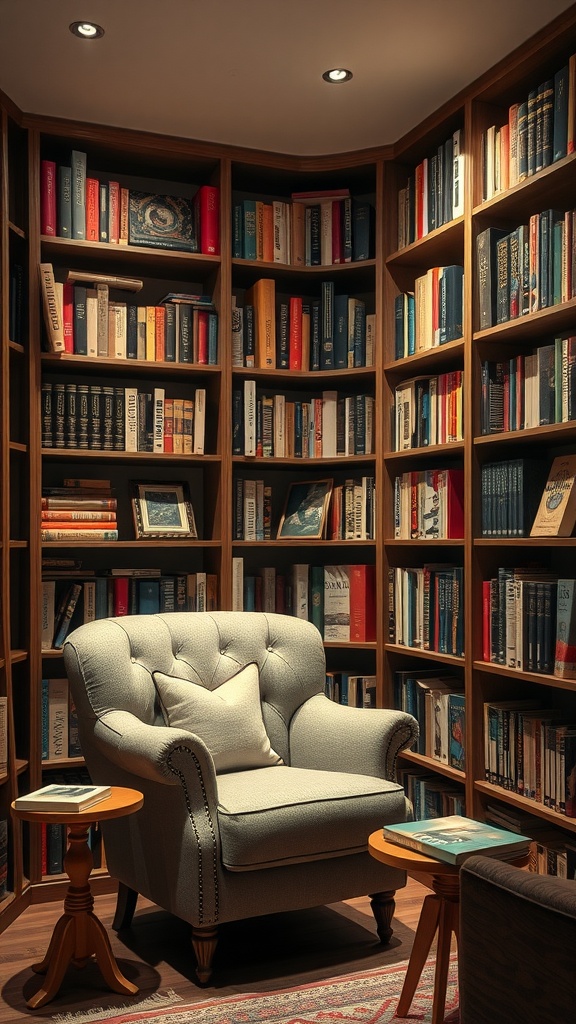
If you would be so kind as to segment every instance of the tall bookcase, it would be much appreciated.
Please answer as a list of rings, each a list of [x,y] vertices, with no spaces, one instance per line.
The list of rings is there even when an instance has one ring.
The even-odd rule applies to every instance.
[[[492,124],[504,125],[510,106],[551,76],[576,52],[576,8],[571,9],[392,147],[330,157],[304,159],[26,115],[1,96],[1,418],[0,422],[2,603],[0,696],[7,696],[7,771],[0,774],[0,819],[8,821],[8,890],[0,905],[3,927],[31,900],[57,898],[62,878],[42,874],[41,835],[31,828],[22,836],[9,819],[9,804],[16,794],[41,784],[41,680],[63,675],[60,652],[40,650],[42,556],[71,554],[62,542],[40,545],[41,486],[59,486],[64,478],[110,478],[118,498],[119,541],[73,544],[74,554],[90,569],[161,567],[165,573],[205,571],[217,575],[219,608],[232,608],[235,560],[242,558],[246,575],[270,566],[287,575],[293,565],[365,564],[375,567],[376,637],[367,643],[326,642],[327,668],[377,676],[377,704],[393,704],[395,673],[411,670],[451,674],[461,680],[466,698],[466,771],[414,752],[404,753],[401,766],[430,773],[458,792],[468,813],[482,818],[491,800],[524,810],[574,836],[576,821],[484,779],[484,702],[529,695],[576,716],[576,685],[570,681],[482,660],[483,583],[502,566],[527,566],[536,556],[548,569],[576,577],[575,540],[483,537],[481,533],[481,476],[483,464],[534,452],[549,462],[555,454],[576,452],[574,421],[483,436],[480,428],[482,369],[486,360],[523,354],[551,336],[576,334],[576,298],[480,331],[477,292],[477,236],[487,226],[511,229],[545,208],[573,208],[574,153],[483,202],[481,134]],[[218,357],[215,366],[52,354],[43,350],[38,263],[51,262],[61,278],[68,269],[143,279],[137,302],[155,305],[168,291],[211,294],[219,317]],[[85,152],[93,176],[156,193],[192,195],[201,184],[217,185],[220,198],[220,255],[210,256],[40,235],[40,161],[66,162],[72,149]],[[178,398],[206,388],[206,455],[200,456],[42,447],[41,382],[150,388],[161,387]],[[279,302],[298,295],[310,305],[319,300],[324,281],[333,282],[335,292],[361,298],[377,323],[373,366],[316,371],[254,368],[235,364],[232,348],[232,308],[261,277],[273,280]],[[289,202],[293,192],[343,190],[368,199],[375,215],[370,257],[340,265],[298,266],[233,255],[233,212],[244,199]],[[252,379],[258,392],[305,402],[329,390],[374,398],[374,447],[369,454],[323,458],[249,457],[233,452],[233,395]],[[338,484],[360,476],[374,477],[377,500],[374,536],[369,540],[273,539],[290,483],[328,477]],[[390,583],[397,569],[417,570],[437,562],[458,566],[462,623],[456,646],[443,651],[409,647],[390,631]],[[443,266],[463,266],[462,336],[406,356],[395,351],[397,296],[414,290],[418,278]],[[400,235],[398,195],[423,161],[438,153],[459,131],[463,140],[463,209],[413,242]],[[463,476],[464,516],[460,531],[446,539],[401,539],[395,536],[395,481],[398,476],[432,470],[459,471]],[[463,381],[460,433],[435,444],[396,451],[393,413],[396,388],[413,378],[445,375]],[[190,486],[199,534],[198,540],[135,540],[130,509],[130,481],[186,481]],[[272,537],[254,543],[234,536],[234,517],[238,480],[261,478],[272,488]],[[81,762],[64,758],[57,767],[74,767]],[[104,869],[95,886],[111,885]]]

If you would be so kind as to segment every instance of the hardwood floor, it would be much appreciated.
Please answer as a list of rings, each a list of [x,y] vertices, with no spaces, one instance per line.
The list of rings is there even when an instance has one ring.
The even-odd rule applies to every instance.
[[[174,990],[184,1003],[239,993],[269,991],[409,959],[422,901],[428,890],[410,878],[406,887],[398,892],[392,942],[387,948],[378,943],[368,898],[360,898],[326,907],[222,925],[211,984],[203,989],[196,986],[188,925],[140,899],[132,927],[120,936],[110,929],[115,907],[115,896],[97,896],[94,910],[108,929],[112,947],[126,977],[139,986],[139,994],[131,998],[112,993],[106,988],[96,964],[90,964],[81,970],[70,968],[57,997],[38,1011],[28,1010],[25,1000],[39,988],[39,977],[30,970],[30,964],[43,958],[52,930],[61,910],[61,904],[51,903],[29,907],[0,937],[0,1024],[12,1024],[32,1017],[49,1021],[57,1014],[87,1011],[91,1006],[127,1008],[155,992]]]

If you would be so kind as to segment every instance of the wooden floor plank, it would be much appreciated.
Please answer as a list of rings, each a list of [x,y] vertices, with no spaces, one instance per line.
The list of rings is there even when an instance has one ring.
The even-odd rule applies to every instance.
[[[94,963],[82,969],[70,968],[57,998],[34,1013],[26,1007],[26,1001],[40,985],[40,978],[30,970],[31,963],[42,959],[62,906],[55,902],[29,907],[0,937],[0,1024],[12,1024],[32,1018],[50,1021],[55,1014],[89,1010],[91,1005],[102,1007],[127,1007],[155,992],[175,991],[185,1003],[248,992],[262,992],[296,985],[409,959],[423,897],[429,891],[412,879],[398,894],[393,940],[387,948],[379,945],[367,896],[331,906],[222,925],[211,985],[200,989],[195,982],[194,963],[188,926],[144,900],[139,901],[132,928],[119,936],[110,929],[115,907],[114,896],[97,896],[94,909],[108,930],[113,950],[126,977],[139,986],[139,994],[131,999],[108,991]]]

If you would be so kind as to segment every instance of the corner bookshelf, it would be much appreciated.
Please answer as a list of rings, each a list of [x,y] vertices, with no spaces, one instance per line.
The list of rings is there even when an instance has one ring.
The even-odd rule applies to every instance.
[[[481,330],[477,294],[477,238],[489,226],[511,231],[545,209],[573,209],[574,152],[485,198],[483,134],[506,125],[510,107],[552,77],[576,51],[576,6],[572,8],[391,147],[325,157],[299,158],[24,114],[1,95],[1,222],[2,374],[0,550],[2,565],[2,627],[0,633],[0,697],[7,697],[7,768],[0,770],[0,820],[8,821],[8,892],[0,898],[2,928],[32,900],[55,899],[64,876],[44,872],[40,830],[13,828],[8,809],[16,794],[39,787],[44,771],[78,769],[81,757],[42,758],[42,680],[64,677],[61,649],[41,648],[43,558],[76,558],[96,577],[116,568],[144,572],[158,568],[167,575],[206,573],[217,578],[217,606],[237,608],[237,565],[252,579],[269,569],[286,578],[295,566],[368,565],[375,573],[376,638],[366,641],[325,640],[328,671],[376,677],[376,704],[394,706],[399,678],[444,676],[461,684],[466,708],[465,764],[458,767],[418,749],[403,753],[399,767],[450,791],[467,813],[484,819],[494,803],[574,837],[576,821],[485,778],[484,704],[528,695],[576,719],[576,683],[547,673],[518,670],[483,658],[483,585],[502,567],[526,567],[537,557],[548,571],[576,576],[575,539],[482,536],[482,467],[530,453],[549,463],[557,454],[576,453],[575,420],[482,434],[482,371],[486,361],[523,356],[550,338],[576,335],[575,297]],[[155,307],[168,292],[209,294],[218,315],[218,356],[213,364],[50,352],[46,345],[37,272],[39,262],[50,263],[59,282],[71,271],[142,280],[135,303]],[[220,252],[216,255],[61,237],[41,232],[40,189],[43,159],[64,166],[73,150],[85,153],[91,178],[142,191],[191,198],[202,184],[219,188]],[[205,454],[50,445],[43,436],[42,384],[113,387],[148,393],[159,387],[178,400],[206,391]],[[335,295],[358,298],[374,321],[374,355],[369,365],[317,368],[248,365],[234,347],[233,313],[259,279],[272,281],[279,306],[295,297],[311,308],[321,302],[325,282],[333,285]],[[237,252],[236,211],[245,202],[291,204],[295,191],[340,195],[346,189],[374,211],[372,249],[357,260],[308,265]],[[234,401],[249,380],[256,396],[308,404],[327,393],[373,398],[374,439],[371,451],[324,455],[316,448],[303,458],[295,453],[250,455],[233,447]],[[350,479],[373,478],[377,509],[372,535],[356,539],[276,536],[290,485],[327,479],[342,487]],[[40,542],[41,489],[61,487],[64,479],[108,479],[118,502],[118,541]],[[413,583],[426,565],[438,572],[446,562],[459,574],[438,584],[446,594],[458,592],[460,612],[455,636],[424,648],[409,643],[390,618],[400,608],[393,587],[402,570]],[[438,268],[463,267],[461,324],[441,343],[421,344],[412,352],[397,348],[398,297],[413,292],[424,277],[440,287]],[[131,510],[131,482],[188,483],[198,529],[198,539],[143,540],[136,537]],[[462,480],[463,517],[443,535],[397,524],[395,500],[403,487],[425,481],[440,472],[449,487]],[[452,390],[450,429],[398,445],[397,394],[409,385],[421,397],[432,380]],[[444,200],[430,209],[427,228],[410,235],[410,189],[426,160],[447,171],[456,136],[463,151],[457,206],[445,217]],[[271,488],[270,537],[253,541],[236,532],[236,504],[241,482],[258,479]],[[104,866],[96,881],[97,892],[113,886]],[[16,317],[9,296],[21,295]]]

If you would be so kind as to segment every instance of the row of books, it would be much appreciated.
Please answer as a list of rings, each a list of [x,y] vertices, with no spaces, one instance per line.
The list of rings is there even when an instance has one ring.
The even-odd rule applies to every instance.
[[[464,534],[464,475],[462,469],[451,468],[429,470],[407,471],[394,478],[394,539],[416,539],[420,540],[461,539]]]
[[[369,202],[351,197],[348,188],[329,192],[293,193],[290,200],[276,200],[269,202],[246,197],[233,205],[232,238],[232,258],[305,266],[325,266],[371,259],[373,255],[373,211]]]
[[[569,714],[561,709],[544,707],[537,701],[526,699],[514,701],[485,702],[484,707],[484,738],[485,778],[490,783],[534,801],[566,817],[576,818],[576,723],[571,722]]]
[[[233,562],[233,611],[258,610],[290,614],[310,621],[317,626],[325,641],[340,643],[375,641],[376,632],[375,609],[375,579],[374,566],[365,564],[316,566],[296,562],[284,573],[280,573],[270,566],[253,573],[245,573],[243,557],[234,557]]]
[[[48,158],[41,159],[40,178],[40,228],[43,235],[108,243],[171,249],[214,255],[219,254],[219,191],[217,186],[202,184],[191,198],[187,196],[157,195],[129,189],[116,180],[100,180],[87,170],[87,153],[72,149],[68,164],[60,164]]]
[[[370,366],[374,364],[375,334],[375,314],[367,313],[364,300],[343,294],[333,294],[333,311],[324,307],[331,299],[331,289],[323,289],[323,299],[310,301],[299,296],[292,296],[289,300],[276,302],[275,328],[276,368],[300,371],[317,371],[330,368],[330,357],[335,369]],[[259,365],[256,361],[256,328],[255,307],[249,300],[255,294],[248,290],[244,304],[239,304],[235,296],[232,311],[232,350],[233,366],[253,367]],[[332,340],[329,324],[333,316]],[[332,355],[327,347],[332,343]],[[322,335],[323,324],[327,329]],[[273,292],[269,283],[265,286]]]
[[[483,360],[481,372],[480,421],[482,434],[525,429],[553,423],[569,422],[576,418],[576,335],[566,337],[558,337],[533,349],[527,353],[521,353],[508,359],[495,361]]]
[[[41,400],[42,448],[106,450],[204,455],[206,408],[206,389],[197,387],[189,398],[166,396],[166,389],[159,387],[149,391],[141,391],[136,387],[105,386],[72,382],[57,382],[44,378],[41,387]]]
[[[394,392],[393,429],[394,449],[398,451],[451,442],[461,441],[463,437],[463,371],[458,369],[433,376],[421,376],[406,380],[397,385]]]
[[[415,279],[413,292],[398,293],[394,301],[395,327],[395,359],[401,359],[421,351],[431,349],[461,338],[463,334],[463,266],[451,265],[444,267],[434,267]]]
[[[418,753],[465,772],[466,731],[465,726],[465,700],[462,680],[450,674],[440,675],[433,669],[420,671],[410,670],[396,671],[394,675],[394,706],[414,716],[419,724],[420,730],[415,749]]]
[[[453,781],[442,778],[428,769],[411,767],[399,768],[398,775],[398,781],[403,787],[407,797],[413,808],[414,820],[420,820],[441,817],[448,815],[465,813],[465,801],[463,787]]]
[[[332,540],[373,540],[375,535],[375,518],[376,512],[375,485],[374,476],[365,476],[357,478],[350,478],[335,486],[331,480],[326,480],[327,513],[320,512],[312,536]],[[273,523],[272,505],[273,501],[273,488],[262,479],[251,479],[236,477],[234,489],[234,540],[253,541],[262,541],[285,536],[307,536],[304,528],[299,529],[286,522],[291,512],[290,498],[292,493],[291,489],[286,500],[283,514],[277,527]]]
[[[151,614],[176,611],[215,611],[218,603],[218,582],[217,575],[203,571],[174,574],[161,574],[159,569],[120,569],[111,570],[111,575],[87,577],[85,573],[78,573],[66,579],[45,577],[42,582],[42,650],[61,649],[69,632],[81,624],[102,618],[132,614]]]
[[[298,458],[307,459],[374,454],[374,397],[367,394],[344,394],[334,390],[326,391],[307,400],[292,400],[283,393],[271,394],[257,387],[255,380],[245,380],[242,387],[233,387],[232,446],[233,455],[251,456],[265,458]]]
[[[372,675],[362,676],[343,671],[327,671],[325,681],[325,692],[328,698],[341,705],[356,707],[376,708],[376,676]]]
[[[43,678],[41,685],[41,726],[42,758],[43,762],[81,757],[82,753],[78,735],[78,721],[77,714],[67,678]]]
[[[575,580],[559,576],[544,569],[500,567],[496,576],[483,582],[483,660],[523,671],[550,674],[569,679],[576,678],[576,623]]]
[[[438,146],[436,152],[432,153],[418,164],[404,186],[398,191],[398,249],[402,248],[425,236],[435,229],[462,215],[464,211],[464,138],[462,129],[457,129],[450,137]]]
[[[43,262],[39,268],[43,297],[43,308],[49,350],[82,356],[205,365],[216,365],[218,361],[218,315],[209,296],[180,293],[171,293],[156,304],[142,305],[110,298],[110,288],[123,288],[123,279],[94,275],[87,272],[70,271],[66,281],[56,280],[52,264]],[[135,285],[142,282],[125,279]]]
[[[520,225],[512,231],[489,226],[478,233],[476,243],[477,266],[476,279],[480,330],[568,301],[576,295],[576,210],[563,211],[548,209],[530,216],[528,224]]]
[[[500,192],[512,187],[574,151],[576,134],[576,53],[555,74],[531,89],[525,99],[510,105],[506,122],[489,126],[481,136],[481,153],[483,190],[482,199],[487,201]]]
[[[336,296],[334,281],[322,281],[320,300],[308,302],[300,297],[293,296],[289,301],[277,301],[276,284],[274,278],[260,278],[246,291],[242,302],[235,296],[232,312],[233,365],[270,369],[286,369],[318,371],[374,365],[375,315],[367,314],[364,301],[344,295]]]
[[[464,602],[463,568],[445,563],[431,563],[418,567],[390,567],[388,571],[388,634],[389,642],[410,648],[429,650],[460,657],[464,656],[463,640],[464,636],[463,624]]]
[[[481,468],[481,536],[498,537],[518,537],[529,536],[538,510],[547,476],[548,465],[546,460],[535,458],[518,458],[483,464]]]

